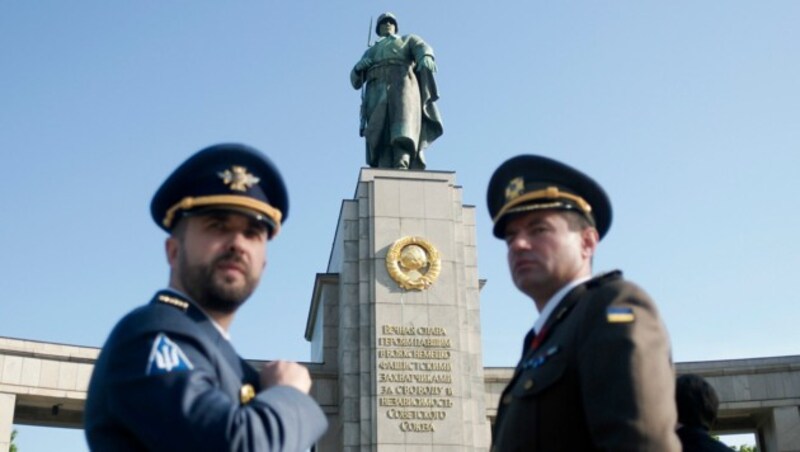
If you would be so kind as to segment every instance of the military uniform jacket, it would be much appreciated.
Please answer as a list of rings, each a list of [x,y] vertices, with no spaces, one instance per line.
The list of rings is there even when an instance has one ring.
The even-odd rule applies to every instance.
[[[677,434],[681,442],[684,452],[732,452],[731,448],[710,436],[709,431],[701,427],[683,426],[677,430]]]
[[[668,336],[652,301],[641,289],[622,279],[620,272],[613,272],[590,280],[575,287],[561,301],[531,346],[527,346],[511,380],[501,396],[493,432],[493,451],[680,451],[680,445],[674,431],[677,417],[674,399],[674,373]]]
[[[258,372],[237,355],[230,344],[213,325],[208,317],[193,304],[168,291],[156,293],[152,302],[131,312],[116,325],[101,352],[91,378],[85,410],[85,429],[91,450],[106,451],[159,450],[170,451],[247,451],[306,450],[315,443],[327,428],[327,421],[319,406],[307,395],[289,386],[277,386],[261,391]]]

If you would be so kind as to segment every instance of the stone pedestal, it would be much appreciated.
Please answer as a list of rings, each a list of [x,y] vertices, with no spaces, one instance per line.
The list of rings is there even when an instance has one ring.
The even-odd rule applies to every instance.
[[[354,199],[343,202],[327,272],[317,276],[306,335],[312,343],[312,360],[325,362],[321,368],[338,376],[339,413],[331,417],[332,429],[320,445],[320,450],[443,451],[489,450],[490,434],[484,402],[484,380],[480,342],[479,285],[476,258],[474,207],[462,205],[461,192],[451,172],[362,169]],[[387,254],[391,254],[393,263],[387,268]]]

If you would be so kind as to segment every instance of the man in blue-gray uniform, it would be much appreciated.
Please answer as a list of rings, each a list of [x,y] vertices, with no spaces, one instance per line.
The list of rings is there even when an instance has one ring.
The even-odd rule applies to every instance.
[[[610,200],[600,185],[587,175],[563,163],[541,156],[523,155],[505,161],[493,174],[487,192],[488,208],[494,222],[494,236],[505,240],[510,273],[517,288],[532,300],[540,315],[523,343],[522,355],[511,380],[501,396],[493,432],[493,451],[637,451],[664,452],[681,451],[675,431],[674,378],[668,335],[654,303],[647,294],[617,271],[592,276],[592,261],[599,243],[610,228],[612,213]]]
[[[104,451],[149,450],[183,450],[246,451],[305,450],[311,447],[327,429],[327,421],[319,406],[308,394],[312,383],[307,368],[293,362],[269,362],[259,372],[237,355],[230,343],[227,332],[237,309],[255,291],[266,263],[266,244],[277,235],[288,214],[288,199],[284,183],[276,167],[260,152],[244,145],[222,144],[199,151],[175,170],[156,192],[151,204],[151,214],[158,225],[171,235],[166,241],[166,255],[171,268],[169,287],[156,293],[151,302],[129,313],[114,327],[98,359],[90,382],[85,414],[85,430],[90,449]]]

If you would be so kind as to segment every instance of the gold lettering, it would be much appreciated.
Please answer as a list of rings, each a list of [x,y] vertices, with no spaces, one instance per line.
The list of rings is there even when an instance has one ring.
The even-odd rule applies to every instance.
[[[435,432],[434,422],[443,421],[447,414],[445,410],[453,407],[452,372],[451,351],[452,343],[444,327],[436,326],[407,326],[387,324],[381,326],[377,340],[378,374],[378,406],[387,407],[386,415],[388,419],[396,420],[401,431],[406,432]]]
[[[422,326],[417,328],[416,334],[420,335],[433,336],[446,336],[447,334],[445,329],[441,327],[426,327]]]
[[[432,423],[422,423],[404,422],[400,422],[400,430],[404,432],[433,432],[435,431],[434,427]]]
[[[434,363],[422,362],[414,363],[417,371],[443,372],[448,372],[452,371],[450,362],[442,363]]]
[[[414,350],[413,353],[408,353],[413,356],[407,356],[407,358],[423,359],[434,360],[446,360],[451,358],[450,351],[446,350],[442,351],[436,350]]]
[[[394,389],[396,394],[401,395],[428,395],[437,396],[441,395],[443,388],[436,386],[399,386]]]
[[[384,325],[382,328],[383,334],[388,335],[414,335],[415,331],[414,327],[408,327],[392,325]]]
[[[452,408],[452,400],[443,398],[411,397],[379,397],[379,406],[392,407],[414,407],[437,408]]]
[[[450,339],[446,338],[405,338],[381,337],[378,340],[378,345],[385,347],[410,347],[433,348],[443,348],[447,349],[452,348]]]
[[[441,411],[405,410],[389,409],[386,414],[388,419],[396,419],[411,420],[415,419],[420,420],[444,420],[446,417],[446,411]]]
[[[405,362],[401,361],[380,361],[378,365],[379,369],[384,370],[407,371],[411,371],[415,370],[412,365],[412,363]]]

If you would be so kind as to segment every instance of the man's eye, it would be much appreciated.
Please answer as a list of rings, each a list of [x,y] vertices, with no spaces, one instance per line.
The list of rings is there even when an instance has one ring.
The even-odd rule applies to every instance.
[[[547,231],[547,228],[543,226],[534,226],[530,228],[529,227],[529,232],[535,234],[539,234],[543,233]]]
[[[249,228],[245,231],[245,235],[249,238],[259,238],[266,237],[267,233],[265,228],[255,227],[251,228]]]
[[[221,221],[211,221],[207,224],[207,228],[210,230],[217,230],[215,231],[223,230],[225,227],[225,223]]]

